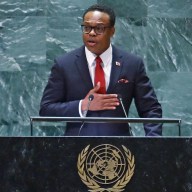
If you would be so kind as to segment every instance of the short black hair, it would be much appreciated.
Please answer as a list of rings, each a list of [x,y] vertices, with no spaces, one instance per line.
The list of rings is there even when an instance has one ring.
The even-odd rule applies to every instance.
[[[115,20],[116,18],[115,13],[113,9],[107,6],[99,4],[96,4],[91,6],[86,10],[85,11],[83,15],[83,21],[86,14],[87,13],[91,11],[97,11],[95,10],[108,14],[110,18],[110,25],[113,26],[115,25]]]

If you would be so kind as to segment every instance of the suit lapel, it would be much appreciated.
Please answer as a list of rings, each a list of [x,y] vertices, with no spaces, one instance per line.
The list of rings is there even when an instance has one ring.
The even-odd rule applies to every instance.
[[[93,87],[92,82],[89,71],[86,57],[85,52],[85,48],[83,45],[78,51],[76,55],[75,65],[77,66],[79,73],[84,83],[87,88],[87,94]]]
[[[114,87],[117,83],[119,79],[120,74],[122,70],[123,64],[122,60],[122,56],[117,49],[113,46],[113,51],[112,66],[111,70],[110,81],[109,86],[107,90],[107,93],[111,93]]]

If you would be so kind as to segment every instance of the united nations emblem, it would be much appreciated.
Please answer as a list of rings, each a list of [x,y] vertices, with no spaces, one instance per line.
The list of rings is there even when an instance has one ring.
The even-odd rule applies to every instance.
[[[83,183],[88,187],[90,192],[101,192],[105,191],[110,192],[117,192],[124,191],[125,186],[127,185],[134,173],[135,165],[134,161],[134,157],[131,153],[129,149],[122,145],[123,152],[115,146],[108,144],[104,144],[96,146],[89,151],[90,145],[83,149],[79,155],[77,165],[79,175]]]

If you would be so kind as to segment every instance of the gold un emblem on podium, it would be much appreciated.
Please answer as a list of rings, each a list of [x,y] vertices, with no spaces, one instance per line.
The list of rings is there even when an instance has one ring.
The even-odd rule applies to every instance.
[[[124,189],[130,180],[134,173],[135,166],[135,162],[134,157],[131,153],[129,149],[122,145],[122,150],[118,149],[116,146],[108,144],[102,144],[90,149],[90,145],[84,148],[78,156],[77,169],[78,167],[78,173],[83,183],[88,187],[90,192],[105,192],[103,191],[112,192],[117,192],[124,191]]]

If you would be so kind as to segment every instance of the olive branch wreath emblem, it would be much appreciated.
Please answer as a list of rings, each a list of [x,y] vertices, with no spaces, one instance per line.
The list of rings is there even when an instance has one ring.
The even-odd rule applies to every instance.
[[[91,146],[89,144],[88,146],[84,148],[81,152],[78,157],[77,167],[78,169],[78,173],[83,183],[88,187],[90,192],[101,192],[105,191],[110,192],[119,192],[124,191],[125,186],[127,185],[134,173],[135,165],[134,161],[135,163],[134,155],[132,155],[129,149],[122,145],[128,163],[128,167],[126,172],[123,177],[119,180],[110,188],[102,188],[99,184],[89,177],[86,174],[85,169],[84,171],[85,166],[85,162],[89,147]]]

